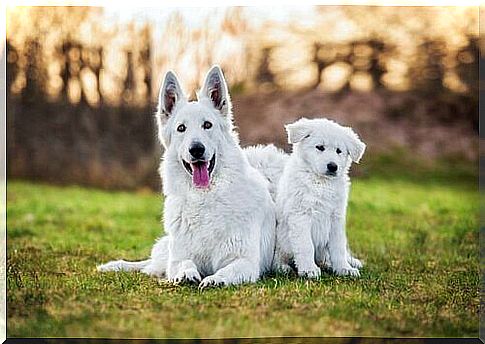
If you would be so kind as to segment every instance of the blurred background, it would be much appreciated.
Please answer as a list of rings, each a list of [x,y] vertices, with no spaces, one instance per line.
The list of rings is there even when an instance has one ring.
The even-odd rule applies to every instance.
[[[370,176],[384,161],[396,162],[399,169],[413,169],[416,164],[432,165],[435,161],[447,161],[452,166],[478,164],[478,65],[481,58],[478,27],[479,7],[300,6],[292,7],[165,8],[115,9],[90,7],[7,7],[6,75],[7,111],[7,176],[11,177],[60,183],[74,183],[106,188],[159,189],[160,179],[157,173],[161,150],[157,141],[153,116],[160,82],[168,68],[177,72],[187,93],[193,96],[208,68],[214,63],[221,64],[229,83],[242,145],[271,142],[288,151],[283,125],[303,116],[312,117],[326,116],[353,127],[369,146],[362,163],[353,173]]]

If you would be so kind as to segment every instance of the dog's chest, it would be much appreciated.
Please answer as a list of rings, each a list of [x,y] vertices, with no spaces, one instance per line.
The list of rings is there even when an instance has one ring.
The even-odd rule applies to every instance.
[[[170,208],[171,218],[167,218],[171,233],[174,238],[177,247],[185,252],[186,258],[192,259],[202,273],[207,274],[214,273],[218,268],[225,255],[238,252],[241,248],[239,244],[247,233],[247,219],[240,207],[236,204],[231,204],[231,200],[223,195],[216,196],[203,192],[186,195],[185,197],[176,199],[165,205]]]
[[[226,231],[228,226],[230,226],[241,219],[251,211],[249,203],[244,208],[237,196],[228,192],[193,192],[180,199],[177,209],[183,223],[183,227],[188,229],[199,228],[211,228],[212,232],[222,231]]]
[[[329,216],[335,212],[342,205],[345,195],[345,189],[336,183],[315,181],[312,183],[306,198],[306,202],[309,208],[316,217],[325,216]]]
[[[342,205],[344,189],[339,187],[333,183],[322,183],[318,182],[313,184],[311,190],[308,194],[308,208],[311,213],[311,224],[312,240],[316,246],[325,246],[328,241],[332,225],[332,220]]]

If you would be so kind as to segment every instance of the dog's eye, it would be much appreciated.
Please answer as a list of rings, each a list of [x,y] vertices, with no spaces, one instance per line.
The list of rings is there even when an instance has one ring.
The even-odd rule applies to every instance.
[[[203,124],[203,128],[206,129],[210,129],[212,127],[212,123],[208,121],[205,121]]]
[[[325,149],[326,148],[322,145],[318,145],[317,144],[316,149],[320,151],[324,151]]]
[[[336,152],[337,154],[341,154],[343,152],[338,148],[337,147]]]
[[[184,132],[186,130],[186,126],[184,124],[180,124],[177,128],[177,131],[180,132]]]

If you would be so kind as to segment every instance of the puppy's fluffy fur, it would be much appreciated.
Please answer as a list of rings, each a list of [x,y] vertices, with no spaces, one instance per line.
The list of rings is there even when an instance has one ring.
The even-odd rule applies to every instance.
[[[294,262],[299,275],[314,278],[321,275],[320,267],[326,266],[331,268],[336,274],[358,276],[362,263],[352,256],[348,247],[345,229],[345,221],[350,183],[348,172],[352,162],[359,162],[366,147],[351,128],[344,127],[328,119],[302,119],[286,126],[289,141],[293,146],[293,152],[285,165],[283,173],[279,181],[276,196],[277,222],[277,241],[275,263],[278,268],[286,271],[290,269],[290,261]]]
[[[163,276],[174,282],[200,282],[199,287],[223,284],[227,285],[255,281],[272,266],[275,243],[275,208],[269,190],[269,182],[263,175],[250,165],[246,156],[240,146],[232,121],[231,103],[226,83],[221,70],[216,66],[209,71],[197,101],[187,101],[176,77],[171,71],[167,73],[159,97],[159,110],[156,116],[159,130],[159,138],[165,149],[160,171],[163,177],[164,195],[164,227],[167,234],[154,245],[150,259],[140,262],[114,261],[99,267],[100,271],[121,270],[140,270],[150,275]],[[204,147],[196,159],[194,147]]]

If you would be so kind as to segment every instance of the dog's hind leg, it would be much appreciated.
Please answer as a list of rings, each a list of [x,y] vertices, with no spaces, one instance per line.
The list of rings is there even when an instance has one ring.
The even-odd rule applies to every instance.
[[[144,273],[153,276],[162,277],[166,275],[168,265],[169,241],[169,236],[163,236],[156,242],[151,252],[151,256],[150,263],[141,270]]]
[[[257,263],[247,258],[238,258],[219,270],[214,274],[204,278],[199,285],[200,290],[209,287],[223,285],[234,285],[249,282],[255,282],[259,277],[259,267]]]
[[[140,271],[150,264],[151,259],[146,259],[148,260],[133,262],[122,260],[111,261],[105,264],[97,266],[97,270],[101,272],[116,271]]]

